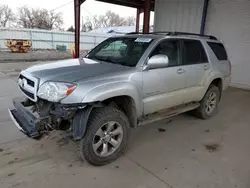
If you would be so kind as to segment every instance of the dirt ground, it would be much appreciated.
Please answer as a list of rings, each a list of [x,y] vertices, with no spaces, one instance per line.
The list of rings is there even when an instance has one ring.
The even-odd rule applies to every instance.
[[[61,52],[54,50],[41,50],[33,51],[31,50],[26,53],[13,53],[9,51],[0,51],[0,63],[13,62],[22,62],[26,61],[27,62],[36,61],[40,61],[57,60],[71,58],[72,56],[70,52],[69,51]]]
[[[80,160],[77,153],[76,145],[72,140],[71,134],[59,131],[51,133],[38,141],[27,138],[18,131],[8,116],[7,109],[12,107],[11,101],[13,97],[21,96],[15,82],[19,71],[34,63],[23,63],[0,63],[0,139],[0,188],[43,188],[47,187],[54,188],[127,188],[217,188],[250,188],[250,182],[250,117],[249,113],[250,99],[250,91],[230,88],[223,94],[218,113],[212,118],[204,121],[186,114],[181,115],[162,121],[141,127],[133,130],[132,139],[125,155],[113,163],[102,167],[93,167]]]

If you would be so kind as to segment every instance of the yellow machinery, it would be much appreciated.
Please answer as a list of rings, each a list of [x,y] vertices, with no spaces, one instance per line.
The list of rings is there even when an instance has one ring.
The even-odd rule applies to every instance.
[[[32,44],[30,40],[13,39],[8,39],[10,40],[7,40],[7,44],[6,46],[13,52],[20,53],[24,53],[28,52],[29,48],[33,45]]]

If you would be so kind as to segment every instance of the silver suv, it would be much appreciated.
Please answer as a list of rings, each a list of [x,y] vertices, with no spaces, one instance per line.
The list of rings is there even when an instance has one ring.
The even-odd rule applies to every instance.
[[[122,36],[110,38],[101,43],[91,51],[84,58],[67,60],[46,64],[33,66],[21,72],[17,83],[26,98],[25,100],[13,99],[15,109],[9,110],[10,116],[18,128],[29,137],[36,138],[40,136],[45,132],[55,129],[72,130],[73,138],[80,143],[79,151],[82,158],[93,165],[104,165],[117,159],[124,151],[127,146],[130,136],[130,129],[140,125],[159,120],[192,110],[198,118],[207,119],[215,113],[222,95],[222,91],[228,87],[230,80],[231,66],[224,47],[222,43],[212,36],[198,35],[189,33],[169,32],[160,32],[148,34],[129,34]]]

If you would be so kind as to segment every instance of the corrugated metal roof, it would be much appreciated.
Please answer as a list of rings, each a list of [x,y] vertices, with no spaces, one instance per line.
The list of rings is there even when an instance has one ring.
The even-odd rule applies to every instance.
[[[129,7],[138,8],[143,8],[144,6],[144,1],[146,0],[97,0],[97,1],[109,3],[120,5]],[[153,6],[152,7],[152,11],[154,8],[153,9],[155,1],[156,0],[151,0]]]

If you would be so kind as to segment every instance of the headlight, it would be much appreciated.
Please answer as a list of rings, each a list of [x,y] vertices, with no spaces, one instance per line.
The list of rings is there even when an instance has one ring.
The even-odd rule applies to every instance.
[[[38,96],[43,99],[45,99],[52,102],[58,102],[62,99],[69,95],[70,94],[75,90],[76,86],[76,85],[71,83],[55,82],[44,82],[46,83],[42,84],[38,91]]]

